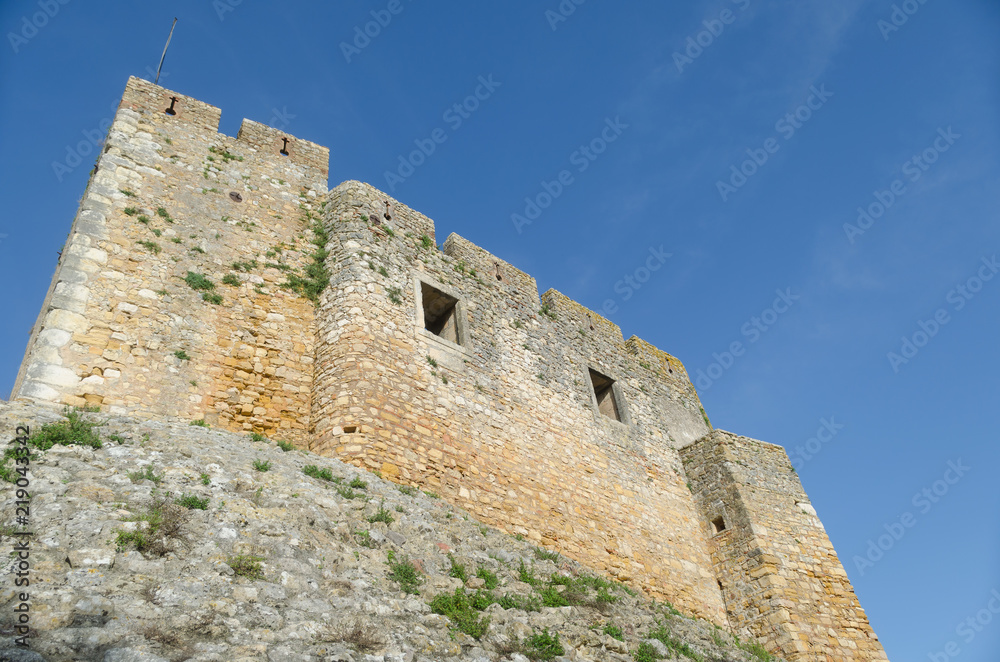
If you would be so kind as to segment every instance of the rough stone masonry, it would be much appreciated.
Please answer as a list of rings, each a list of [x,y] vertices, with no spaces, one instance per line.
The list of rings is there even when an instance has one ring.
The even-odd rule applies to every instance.
[[[635,337],[626,340],[616,325],[552,289],[540,295],[533,277],[453,233],[439,248],[432,220],[370,186],[353,180],[327,191],[328,149],[245,119],[236,139],[218,133],[219,108],[131,77],[82,202],[31,337],[12,397],[68,405],[96,405],[112,415],[200,420],[227,430],[262,433],[375,472],[397,483],[429,489],[484,522],[537,543],[759,643],[790,660],[885,660],[885,655],[783,448],[712,429],[681,361]]]

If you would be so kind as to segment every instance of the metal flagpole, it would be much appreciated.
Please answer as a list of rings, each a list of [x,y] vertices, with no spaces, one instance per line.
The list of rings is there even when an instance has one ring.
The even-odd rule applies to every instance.
[[[159,64],[154,82],[154,84],[158,84],[158,81],[162,67],[162,66],[174,29],[178,19],[175,17],[173,21],[171,29],[167,39],[163,53]]]

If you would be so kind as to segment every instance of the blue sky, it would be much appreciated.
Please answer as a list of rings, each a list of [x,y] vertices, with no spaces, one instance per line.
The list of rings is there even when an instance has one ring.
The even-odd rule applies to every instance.
[[[75,168],[70,153],[111,118],[129,74],[152,78],[172,17],[180,17],[160,84],[222,108],[222,132],[234,136],[243,117],[272,124],[331,148],[330,182],[365,180],[436,220],[439,242],[455,231],[537,277],[541,291],[552,287],[607,315],[624,329],[678,356],[694,377],[714,426],[786,446],[891,660],[995,661],[1000,651],[1000,614],[988,613],[992,590],[1000,591],[1000,497],[992,474],[1000,463],[997,336],[1000,283],[990,262],[1000,251],[998,109],[1000,3],[977,0],[840,1],[581,2],[541,2],[477,3],[445,8],[413,0],[361,2],[314,3],[148,2],[91,3],[50,0],[58,10],[35,31],[24,23],[41,10],[37,2],[0,3],[0,138],[8,153],[0,162],[0,266],[5,314],[0,322],[0,393],[8,393],[93,162],[92,152]],[[386,179],[437,128],[446,139],[401,181]],[[875,562],[868,547],[903,517],[908,524]],[[345,49],[376,11],[387,24],[367,43]],[[651,250],[670,253],[655,272],[642,271]],[[463,117],[448,111],[478,90],[481,97]],[[960,626],[978,613],[989,624]]]

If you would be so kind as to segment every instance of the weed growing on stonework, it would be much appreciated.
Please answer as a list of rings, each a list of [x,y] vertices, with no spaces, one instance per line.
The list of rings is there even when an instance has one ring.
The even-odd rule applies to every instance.
[[[136,197],[136,195],[133,191],[125,189],[120,189],[120,193],[121,193],[127,197],[131,198]]]
[[[358,530],[354,532],[353,536],[354,535],[360,545],[367,548],[375,548],[377,543],[372,539],[369,531]]]
[[[267,438],[264,434],[256,432],[251,432],[249,435],[249,439],[254,442],[262,442],[267,440]]]
[[[166,222],[173,223],[173,220],[170,215],[166,209],[162,207],[158,207],[156,213],[159,216],[165,220]]]
[[[178,236],[175,236],[171,238],[171,242],[178,244],[182,243],[182,239]]]
[[[214,293],[202,293],[202,299],[211,304],[216,305],[221,305],[223,302],[223,298],[221,295]]]
[[[177,350],[173,353],[176,358],[180,360],[186,360],[184,361],[190,360],[191,357],[183,350]]]
[[[621,628],[611,623],[607,623],[603,629],[603,633],[608,635],[617,640],[622,641],[624,640],[623,632]]]
[[[553,312],[548,304],[544,304],[541,308],[538,313],[544,315],[552,320],[556,320],[556,314]]]
[[[263,461],[258,459],[253,461],[253,468],[260,472],[267,472],[270,468],[272,464],[268,461]]]
[[[696,662],[704,662],[704,657],[689,647],[687,644],[675,639],[665,626],[661,625],[648,634],[648,638],[656,639],[663,643],[670,652],[677,656],[684,656]]]
[[[499,580],[496,574],[484,567],[479,567],[476,572],[476,576],[484,581],[484,587],[488,590],[493,590],[499,586]]]
[[[215,284],[203,274],[188,271],[185,277],[185,281],[193,290],[204,290],[209,291],[215,289]]]
[[[116,534],[116,548],[120,553],[132,547],[140,552],[164,556],[173,549],[173,540],[183,540],[182,528],[187,516],[185,509],[170,500],[167,494],[153,500],[143,508],[129,507],[137,513],[124,518],[124,522],[136,522],[137,529],[132,531],[119,530]]]
[[[387,525],[391,525],[394,521],[394,520],[389,511],[384,509],[384,500],[380,505],[376,514],[368,518],[369,523],[383,522]]]
[[[161,247],[154,242],[150,241],[140,241],[136,243],[143,247],[150,252],[154,254],[157,254],[161,252]]]
[[[751,654],[762,662],[772,662],[775,658],[757,642],[739,642],[737,639],[737,644],[739,648]]]
[[[195,495],[190,495],[184,494],[175,500],[177,504],[189,510],[195,509],[206,510],[209,502],[209,497],[200,498]]]
[[[401,485],[396,488],[401,492],[409,496],[414,496],[418,490],[410,486],[405,486]]]
[[[126,215],[131,216],[135,216],[138,212],[137,208],[132,207],[126,207],[123,211]]]
[[[146,465],[145,470],[130,472],[127,474],[132,483],[138,483],[144,480],[148,480],[158,485],[163,480],[164,476],[155,474],[152,465]]]
[[[99,423],[84,420],[79,409],[67,409],[63,412],[67,420],[43,425],[37,432],[28,439],[27,445],[39,450],[47,450],[56,445],[81,445],[93,448],[101,448],[103,443],[98,435],[93,430]],[[26,477],[27,470],[23,467],[7,466],[13,458],[24,457],[24,452],[16,445],[5,449],[0,460],[0,479],[13,483],[21,477]],[[84,412],[99,411],[84,407]],[[31,453],[32,458],[37,457]]]
[[[323,223],[319,220],[315,220],[310,226],[314,236],[310,241],[317,248],[311,255],[312,261],[306,266],[306,276],[302,277],[294,273],[288,273],[286,282],[281,285],[284,289],[289,289],[307,298],[315,304],[319,303],[319,297],[328,284],[331,274],[325,264],[330,252],[325,248],[329,241],[329,236]],[[307,220],[314,219],[310,211],[306,215]]]
[[[262,566],[263,557],[249,554],[241,554],[229,558],[226,563],[232,568],[236,576],[245,577],[252,580],[259,580],[264,578]]]
[[[258,264],[256,258],[255,260],[240,262],[233,262],[231,266],[234,270],[248,273],[253,269],[257,268]]]
[[[147,225],[149,224],[150,220],[147,216],[143,215],[139,215],[137,219],[140,223]]]
[[[535,586],[539,584],[540,580],[534,576],[533,570],[526,567],[523,560],[521,560],[518,571],[518,577],[519,581]]]
[[[204,418],[200,419],[194,420],[189,423],[190,426],[196,426],[206,428],[211,427],[207,423]]]
[[[294,445],[288,441],[279,440],[275,442],[279,448],[284,452],[288,452],[294,449]]]
[[[400,305],[403,303],[400,288],[396,287],[388,287],[387,290],[387,294],[390,301],[391,302],[396,305]]]
[[[358,651],[362,653],[375,650],[385,645],[385,640],[374,625],[364,621],[360,618],[356,617],[351,620],[346,620],[335,626],[329,626],[317,635],[318,641],[335,642],[341,642],[351,645]]]
[[[656,649],[650,643],[642,642],[639,646],[632,654],[634,662],[656,662],[661,659]]]
[[[235,274],[230,273],[225,275],[222,280],[222,283],[227,285],[234,286],[238,286],[241,284],[238,278]]]
[[[550,560],[555,562],[559,562],[560,556],[557,552],[553,552],[537,547],[534,550],[534,554],[537,559],[544,560]]]
[[[349,482],[349,487],[356,489],[367,489],[368,484],[359,477],[354,477],[350,483]]]
[[[523,644],[525,654],[532,660],[548,661],[564,654],[565,650],[561,643],[557,632],[550,634],[547,628],[540,633],[535,634],[525,640]]]
[[[405,558],[399,561],[389,561],[390,571],[388,577],[399,584],[400,588],[406,593],[411,594],[418,594],[418,588],[423,582],[423,578],[415,565],[409,560]]]
[[[420,240],[422,248],[428,249],[434,246],[434,242],[433,242],[428,235],[424,234],[425,235],[421,235]]]
[[[303,467],[303,473],[311,477],[327,481],[333,481],[333,476],[331,471],[328,467],[321,470],[315,465],[307,465]]]
[[[339,486],[335,488],[339,496],[345,499],[349,499],[360,498],[362,495],[353,491],[349,488]]]
[[[189,251],[195,252],[200,254],[204,254],[205,252],[206,251],[199,246],[195,246],[190,248],[189,247]]]
[[[491,618],[480,616],[479,612],[495,602],[493,594],[478,592],[470,596],[463,589],[458,588],[453,595],[441,594],[434,597],[430,604],[432,611],[448,617],[458,630],[477,639],[487,633]]]
[[[451,577],[460,579],[464,584],[469,579],[464,565],[457,562],[452,554],[448,555],[451,566],[448,574]]]
[[[201,473],[200,476],[200,480],[203,485],[209,485],[211,481],[209,474],[205,473]]]

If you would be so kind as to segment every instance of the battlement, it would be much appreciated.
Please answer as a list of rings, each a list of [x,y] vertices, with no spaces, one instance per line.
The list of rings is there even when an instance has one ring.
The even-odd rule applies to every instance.
[[[252,151],[261,161],[270,155],[272,164],[277,165],[285,161],[300,167],[312,180],[326,182],[329,170],[329,149],[312,142],[297,138],[285,132],[245,118],[235,139],[218,132],[222,110],[204,102],[158,86],[139,78],[130,77],[119,109],[126,108],[137,113],[158,130],[170,135],[180,130],[182,137],[190,138],[193,131],[229,144],[234,147]]]
[[[839,562],[781,447],[713,430],[681,361],[635,336],[625,339],[619,326],[552,288],[540,295],[535,278],[455,233],[438,246],[434,221],[366,183],[349,181],[327,190],[328,149],[247,119],[235,138],[218,133],[221,111],[210,105],[132,77],[88,186],[28,346],[12,397],[69,405],[98,405],[113,413],[187,418],[232,430],[264,433],[318,454],[335,456],[400,483],[431,490],[485,522],[534,541],[696,615],[760,640],[792,660],[885,659]]]

